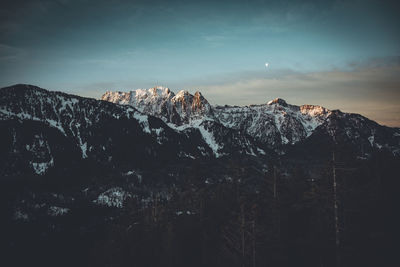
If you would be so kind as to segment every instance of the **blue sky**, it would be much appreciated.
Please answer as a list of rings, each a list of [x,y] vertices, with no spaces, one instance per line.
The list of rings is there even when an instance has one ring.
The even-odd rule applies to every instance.
[[[319,104],[331,108],[339,108],[345,111],[361,113],[384,124],[400,127],[400,78],[400,20],[396,13],[397,7],[394,1],[341,1],[335,0],[289,1],[153,1],[83,0],[79,1],[65,0],[54,1],[32,0],[28,1],[5,1],[0,13],[0,87],[18,83],[28,83],[55,90],[59,90],[97,98],[106,90],[127,90],[139,88],[149,88],[157,84],[165,85],[176,91],[184,88],[190,91],[200,90],[212,104],[242,104],[263,103],[275,97],[282,97],[292,104]],[[264,67],[266,62],[270,63],[269,68]]]

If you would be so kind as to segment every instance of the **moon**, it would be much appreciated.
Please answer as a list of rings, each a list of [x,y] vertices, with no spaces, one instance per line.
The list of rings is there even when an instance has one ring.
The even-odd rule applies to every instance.
[[[269,67],[269,63],[268,62],[264,64],[266,65],[264,66]]]

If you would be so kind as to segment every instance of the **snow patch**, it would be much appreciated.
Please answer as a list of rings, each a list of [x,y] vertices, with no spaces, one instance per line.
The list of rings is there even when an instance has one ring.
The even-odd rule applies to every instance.
[[[51,160],[48,162],[31,162],[31,164],[36,174],[40,175],[44,175],[47,171],[48,169],[54,165],[54,161],[52,157]]]
[[[30,120],[44,122],[46,123],[50,126],[54,128],[56,128],[60,131],[66,136],[65,130],[64,129],[60,124],[60,123],[54,120],[50,119],[41,119],[39,118],[26,113],[15,113],[8,110],[2,108],[1,110],[0,108],[0,113],[2,113],[6,118],[13,117],[13,116],[23,120]]]
[[[86,158],[88,157],[87,154],[87,142],[84,142],[86,143],[80,145],[82,153],[82,158]]]
[[[129,170],[131,171],[126,171],[128,172],[121,174],[124,176],[134,176],[134,174],[137,178],[139,183],[141,183],[143,178],[142,175],[137,172],[133,170]]]
[[[183,214],[190,215],[194,215],[195,213],[196,212],[186,211],[177,211],[176,214],[178,216],[185,215]]]
[[[216,142],[212,132],[207,131],[202,125],[199,125],[197,128],[200,132],[202,135],[203,139],[211,149],[217,158],[223,155],[218,152],[221,148],[217,142]]]
[[[374,145],[374,139],[375,139],[374,135],[372,135],[368,137],[368,140],[373,148]]]
[[[257,147],[257,152],[262,155],[266,155],[266,152],[262,149]]]
[[[150,128],[149,127],[148,116],[140,113],[139,112],[135,112],[133,117],[137,120],[138,120],[142,127],[144,132],[151,134]]]
[[[114,187],[100,194],[93,202],[97,204],[106,206],[111,207],[123,208],[123,204],[126,199],[131,196],[130,194],[126,192],[122,189],[118,187]]]
[[[48,215],[53,216],[61,216],[67,214],[70,210],[69,208],[53,206],[51,206],[48,210]]]
[[[18,209],[17,209],[14,214],[13,217],[16,220],[28,221],[29,219],[29,218],[28,214]]]
[[[159,135],[165,130],[162,128],[155,128],[157,129],[152,129],[152,131],[156,133],[157,136],[161,136]]]
[[[197,119],[199,120],[194,120],[187,124],[185,124],[180,126],[176,126],[176,125],[171,123],[167,123],[167,125],[176,131],[179,132],[183,131],[189,128],[193,128],[198,129],[201,134],[203,139],[213,152],[217,159],[218,158],[226,154],[220,153],[219,150],[222,149],[221,147],[216,141],[212,132],[207,131],[205,128],[202,124],[208,120]],[[204,153],[201,150],[202,154]]]
[[[182,151],[180,151],[178,155],[180,157],[184,157],[193,159],[197,159],[195,157],[190,154],[188,154]]]

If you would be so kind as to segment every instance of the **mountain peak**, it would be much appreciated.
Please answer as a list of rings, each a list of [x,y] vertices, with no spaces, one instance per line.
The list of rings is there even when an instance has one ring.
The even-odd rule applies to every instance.
[[[176,94],[176,98],[182,98],[182,97],[190,95],[190,93],[186,90],[181,90]]]
[[[170,89],[166,87],[161,86],[157,86],[149,89],[147,90],[152,93],[155,97],[157,95],[160,96],[166,96],[172,93]]]
[[[275,99],[268,102],[267,104],[269,105],[278,104],[282,106],[286,106],[288,105],[286,101],[280,98],[275,98]]]
[[[321,106],[317,105],[311,105],[307,104],[305,105],[300,106],[300,110],[303,114],[307,114],[306,113],[312,116],[316,116],[325,115],[329,113],[331,111]]]
[[[34,85],[26,84],[16,84],[6,87],[0,89],[5,90],[37,90],[39,91],[41,90],[48,91],[44,89]]]
[[[193,110],[206,110],[208,114],[210,112],[211,108],[208,102],[199,91],[196,91],[193,98],[192,107]]]

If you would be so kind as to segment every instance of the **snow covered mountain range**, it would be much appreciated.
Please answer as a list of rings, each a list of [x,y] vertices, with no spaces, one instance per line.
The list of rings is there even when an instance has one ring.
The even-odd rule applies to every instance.
[[[161,87],[156,87],[149,89],[140,89],[129,92],[115,92],[107,91],[100,99],[118,104],[132,106],[144,113],[160,118],[173,128],[180,129],[194,127],[206,122],[215,125],[221,125],[226,128],[243,131],[257,141],[281,153],[284,146],[293,145],[308,138],[316,131],[324,131],[333,136],[342,132],[352,142],[371,147],[380,148],[384,147],[395,153],[399,153],[399,130],[387,128],[356,114],[343,113],[338,110],[329,110],[323,107],[315,105],[306,105],[298,106],[287,104],[285,100],[278,98],[265,104],[240,107],[236,106],[211,106],[198,90],[193,96],[188,91],[182,90],[175,95],[169,88]],[[343,128],[337,128],[334,123],[343,122]]]
[[[155,160],[164,161],[172,161],[182,159],[207,159],[238,155],[260,157],[273,157],[276,153],[283,155],[293,148],[301,147],[308,142],[304,149],[309,149],[325,139],[326,144],[333,141],[349,146],[361,156],[365,157],[374,150],[388,151],[396,156],[400,154],[400,129],[382,126],[358,114],[350,114],[311,105],[296,106],[287,104],[283,99],[276,99],[265,104],[241,107],[231,106],[213,106],[197,91],[193,96],[185,90],[175,94],[167,88],[160,87],[126,93],[116,92],[107,92],[102,97],[102,101],[49,91],[30,85],[16,85],[0,89],[0,122],[1,130],[0,172],[6,175],[32,172],[42,176],[52,169],[62,170],[87,159],[103,166],[110,166],[128,171],[139,166],[148,165]]]

